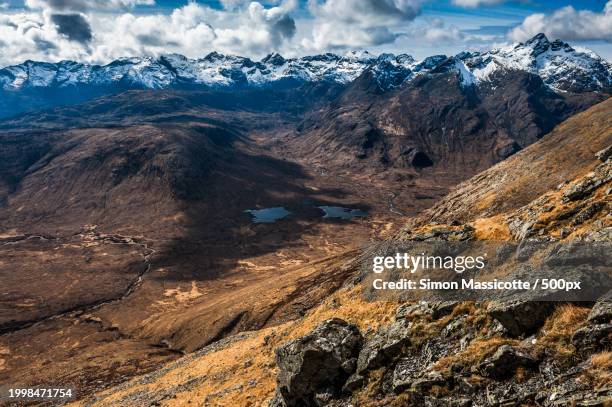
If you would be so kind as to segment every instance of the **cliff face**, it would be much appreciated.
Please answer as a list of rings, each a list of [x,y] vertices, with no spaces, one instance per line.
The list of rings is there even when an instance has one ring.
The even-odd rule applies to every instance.
[[[594,303],[491,302],[470,302],[402,303],[365,300],[358,273],[362,257],[357,256],[333,267],[335,278],[347,280],[343,287],[299,319],[269,328],[233,336],[193,353],[155,372],[102,392],[91,399],[93,405],[181,405],[195,401],[209,405],[332,406],[376,406],[605,405],[611,401],[610,376],[612,369],[612,310],[608,296]],[[611,244],[610,191],[612,176],[612,101],[608,100],[566,121],[544,138],[505,161],[463,183],[437,205],[411,221],[395,238],[404,241],[441,241],[459,238],[466,241],[551,242],[588,242]]]

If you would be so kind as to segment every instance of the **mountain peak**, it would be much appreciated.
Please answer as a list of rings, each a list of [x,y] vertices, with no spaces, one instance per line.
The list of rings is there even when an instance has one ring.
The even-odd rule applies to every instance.
[[[275,66],[279,66],[283,65],[286,61],[286,60],[283,56],[278,53],[271,53],[261,60],[262,63],[266,64],[268,63]]]
[[[548,44],[549,42],[548,38],[547,37],[544,33],[538,33],[533,37],[525,42],[525,45],[540,44]]]

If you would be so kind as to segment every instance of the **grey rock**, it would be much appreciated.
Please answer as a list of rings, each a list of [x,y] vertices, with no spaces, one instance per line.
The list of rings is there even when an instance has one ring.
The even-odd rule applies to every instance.
[[[287,406],[280,392],[277,388],[272,399],[268,402],[268,407],[287,407]]]
[[[568,203],[566,202],[574,201],[585,198],[598,188],[611,180],[612,180],[612,165],[608,162],[600,164],[593,172],[591,172],[580,181],[569,188],[563,195],[562,201]]]
[[[352,393],[356,390],[362,388],[365,382],[365,378],[364,377],[360,375],[355,373],[348,378],[342,389],[342,392],[348,394]]]
[[[418,392],[424,392],[429,390],[434,386],[441,386],[446,385],[447,381],[440,372],[434,371],[429,371],[426,375],[415,380],[411,384],[411,388]]]
[[[399,306],[396,312],[395,319],[398,320],[403,319],[414,316],[421,315],[430,315],[432,311],[431,310],[430,303],[424,301],[417,303],[409,303],[403,304]]]
[[[317,406],[324,395],[328,393],[338,395],[346,380],[355,371],[356,361],[363,339],[357,327],[337,318],[333,318],[322,323],[306,336],[295,340],[278,348],[276,352],[276,359],[279,370],[277,381],[277,394],[271,402],[270,406]]]
[[[605,162],[612,157],[612,144],[596,153],[596,156],[600,161]]]
[[[410,388],[415,378],[420,372],[418,367],[411,358],[404,358],[399,361],[394,370],[392,380],[392,388],[395,393],[399,394],[406,390]]]
[[[410,240],[417,241],[428,241],[432,240],[439,241],[464,241],[472,239],[474,235],[474,228],[468,225],[464,225],[461,229],[454,229],[443,227],[435,228],[427,232],[415,234],[411,236]]]
[[[589,325],[576,331],[572,337],[572,342],[579,351],[593,351],[605,348],[612,345],[612,323],[604,323],[606,324]]]
[[[462,328],[465,323],[465,319],[464,317],[460,317],[452,320],[443,328],[440,334],[444,337],[451,337],[455,335],[457,333],[463,333],[464,331]]]
[[[362,373],[369,370],[375,369],[391,361],[399,355],[404,347],[410,343],[409,334],[409,327],[405,320],[400,319],[389,326],[380,330],[373,338],[364,345],[359,355],[357,362],[357,372]]]
[[[502,345],[492,356],[488,358],[479,365],[476,370],[481,376],[497,380],[502,380],[513,376],[518,367],[534,368],[539,363],[536,359],[508,345]]]
[[[608,323],[612,322],[612,292],[609,292],[595,304],[588,316],[588,321],[592,323]]]
[[[457,301],[441,301],[435,302],[432,306],[432,319],[438,319],[451,314],[459,302]]]
[[[590,219],[607,206],[602,202],[594,202],[579,212],[572,221],[572,225],[577,226],[585,222]]]
[[[473,404],[472,400],[464,398],[459,398],[461,399],[456,399],[451,401],[450,404],[450,406],[455,407],[471,407]]]
[[[507,330],[510,335],[515,336],[527,335],[534,332],[543,325],[547,317],[553,312],[555,307],[553,303],[545,302],[537,302],[525,300],[515,300],[504,302],[492,302],[487,309],[487,313],[501,324]]]

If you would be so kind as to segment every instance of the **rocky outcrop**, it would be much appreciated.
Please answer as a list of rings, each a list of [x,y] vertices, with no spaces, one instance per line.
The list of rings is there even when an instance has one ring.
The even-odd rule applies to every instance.
[[[477,372],[484,377],[491,378],[497,380],[502,380],[513,376],[518,367],[534,368],[537,364],[537,360],[518,350],[508,345],[502,345],[495,353],[480,364],[475,370]]]
[[[599,324],[589,325],[576,331],[572,337],[572,342],[576,348],[582,351],[593,351],[602,350],[605,348],[609,348],[612,344],[612,323],[607,323],[603,324]]]
[[[362,336],[357,328],[338,318],[333,318],[322,323],[318,326],[308,335],[291,342],[277,349],[276,358],[279,369],[277,393],[269,406],[315,406],[325,404],[325,400],[339,395],[341,390],[347,379],[356,369],[358,355],[362,345]]]
[[[593,307],[588,317],[588,321],[592,323],[608,323],[612,322],[612,292],[609,292],[596,303]]]
[[[570,202],[585,198],[598,188],[612,180],[612,162],[610,162],[610,155],[604,152],[608,149],[602,151],[597,155],[600,159],[605,157],[606,161],[596,167],[594,171],[590,173],[583,179],[571,186],[563,195],[563,202]]]
[[[501,323],[502,326],[507,330],[509,334],[516,337],[532,333],[542,326],[546,319],[554,309],[554,304],[545,302],[536,302],[524,300],[515,300],[506,302],[494,302],[490,304],[487,311],[489,315]]]
[[[409,336],[409,327],[407,322],[403,320],[398,320],[392,324],[387,328],[383,329],[374,335],[374,337],[365,344],[359,355],[357,363],[357,373],[361,374],[369,370],[372,370],[392,361],[401,353],[402,349],[410,343]]]

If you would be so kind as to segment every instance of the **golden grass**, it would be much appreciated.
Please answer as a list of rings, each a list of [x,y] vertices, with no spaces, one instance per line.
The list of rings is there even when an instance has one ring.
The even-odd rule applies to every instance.
[[[442,358],[437,361],[433,369],[448,373],[453,366],[463,369],[478,365],[482,361],[493,354],[501,345],[518,345],[518,341],[512,339],[496,337],[485,339],[475,339],[462,351]]]
[[[498,215],[493,217],[476,219],[472,224],[475,230],[475,238],[478,240],[505,241],[513,240],[512,239],[505,217],[502,215]]]
[[[606,351],[596,354],[595,354],[590,357],[588,367],[583,374],[582,379],[594,387],[595,391],[601,388],[609,387],[612,382],[612,351]]]
[[[373,330],[392,321],[398,304],[394,302],[376,302],[368,301],[362,296],[360,287],[352,287],[339,290],[317,307],[309,312],[301,319],[255,332],[250,336],[236,342],[225,348],[206,354],[183,365],[170,370],[151,384],[140,385],[137,377],[131,381],[132,385],[125,390],[118,391],[110,389],[97,395],[108,397],[93,405],[112,406],[121,405],[121,398],[141,391],[148,392],[157,392],[185,382],[192,377],[206,377],[204,381],[195,388],[176,394],[174,398],[162,401],[163,406],[182,406],[194,400],[203,400],[208,397],[209,405],[230,406],[265,406],[272,395],[276,386],[275,349],[287,342],[307,334],[323,321],[333,317],[341,318],[357,325],[363,333],[369,328]],[[254,385],[247,384],[252,379],[257,380]],[[75,404],[82,405],[83,401]]]
[[[586,307],[581,307],[569,304],[565,304],[558,307],[548,319],[541,330],[536,343],[536,352],[541,354],[552,351],[559,358],[566,361],[574,355],[575,351],[574,347],[571,342],[571,335],[578,329],[585,324],[590,309]]]

